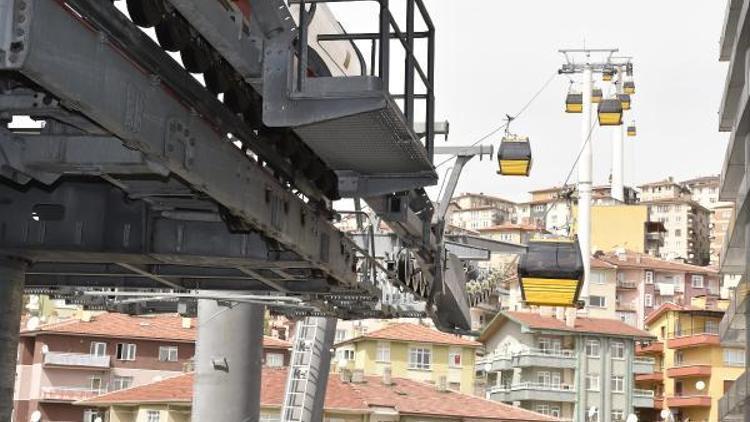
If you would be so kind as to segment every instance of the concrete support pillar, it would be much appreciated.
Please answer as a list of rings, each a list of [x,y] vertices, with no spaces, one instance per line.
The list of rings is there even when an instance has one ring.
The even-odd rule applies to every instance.
[[[259,420],[264,318],[264,306],[255,304],[219,303],[213,300],[200,300],[198,304],[198,335],[196,347],[194,391],[192,412],[194,421],[222,421],[255,422]]]
[[[13,408],[13,400],[16,370],[18,345],[23,291],[27,262],[5,257],[0,257],[0,421],[10,421]]]

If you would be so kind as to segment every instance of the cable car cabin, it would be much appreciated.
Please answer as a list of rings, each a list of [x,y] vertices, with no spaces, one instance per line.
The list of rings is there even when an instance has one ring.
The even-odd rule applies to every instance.
[[[636,93],[635,84],[633,81],[625,81],[623,84],[623,90],[625,94],[627,94],[632,95]]]
[[[566,98],[566,113],[582,113],[583,109],[583,94],[569,93]]]
[[[631,98],[629,94],[618,94],[618,98],[620,101],[622,105],[622,109],[625,110],[630,110],[631,108]]]
[[[602,73],[602,80],[605,81],[612,81],[613,77],[614,77],[615,73],[614,69],[604,69]]]
[[[627,136],[630,137],[635,137],[637,133],[637,130],[635,125],[631,125],[627,127]]]
[[[598,106],[598,118],[600,126],[618,126],[622,124],[623,110],[622,104],[619,99],[611,98],[602,101]]]
[[[583,282],[584,270],[580,248],[577,240],[566,240],[556,239],[552,240],[529,240],[527,253],[520,258],[518,269],[521,291],[523,299],[528,305],[549,306],[579,306],[578,300]]]
[[[592,103],[596,103],[596,104],[600,103],[603,97],[603,93],[601,88],[594,88],[592,91]]]
[[[528,137],[522,137],[514,135],[510,135],[503,138],[497,155],[499,169],[497,173],[506,176],[528,176],[532,165],[532,155]]]

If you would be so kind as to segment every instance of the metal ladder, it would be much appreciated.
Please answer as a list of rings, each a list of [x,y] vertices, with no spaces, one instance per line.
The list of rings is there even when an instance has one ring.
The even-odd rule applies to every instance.
[[[331,358],[331,352],[335,335],[337,319],[333,318],[313,317],[307,317],[299,322],[292,348],[292,354],[281,415],[281,422],[308,422],[322,420],[324,402]]]

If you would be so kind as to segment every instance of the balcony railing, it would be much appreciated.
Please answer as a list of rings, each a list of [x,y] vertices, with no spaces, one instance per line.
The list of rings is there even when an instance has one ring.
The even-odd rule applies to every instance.
[[[624,289],[636,289],[638,285],[639,284],[635,281],[625,280],[620,281],[618,280],[616,284],[617,288]]]
[[[667,347],[674,349],[711,345],[718,345],[720,344],[718,327],[706,327],[701,329],[683,330],[672,333],[668,336],[667,343]]]
[[[516,367],[528,367],[532,366],[560,368],[574,368],[576,363],[576,355],[574,350],[560,349],[528,349],[510,353],[494,353],[486,356],[478,360],[475,367],[479,371],[486,371],[488,366],[490,371],[494,371],[510,369]]]
[[[636,397],[654,398],[656,393],[652,390],[640,389],[634,389],[633,392],[633,396]]]
[[[700,377],[707,377],[711,375],[712,371],[711,365],[701,364],[684,364],[667,369],[666,375],[671,378]]]
[[[110,368],[110,355],[98,356],[89,354],[73,353],[48,352],[44,354],[43,362],[45,366],[61,366],[95,368]]]
[[[42,399],[47,400],[72,402],[81,400],[85,400],[106,393],[106,389],[93,389],[89,387],[68,387],[48,386],[46,387],[42,387]]]
[[[679,408],[684,407],[711,407],[711,397],[707,395],[678,395],[665,398],[667,407]]]

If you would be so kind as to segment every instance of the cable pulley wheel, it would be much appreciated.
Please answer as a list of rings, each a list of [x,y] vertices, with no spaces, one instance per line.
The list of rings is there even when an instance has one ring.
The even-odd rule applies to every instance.
[[[205,73],[211,68],[211,52],[204,41],[200,38],[196,38],[183,49],[180,52],[183,64],[186,70],[191,73]]]
[[[141,27],[150,28],[160,23],[166,14],[166,10],[162,0],[127,0],[127,9],[132,21],[137,25]]]
[[[157,38],[161,47],[168,51],[175,52],[185,49],[190,44],[191,40],[189,25],[179,14],[173,12],[166,15],[162,21],[156,25],[156,32]]]

